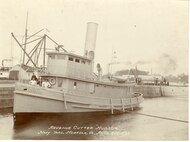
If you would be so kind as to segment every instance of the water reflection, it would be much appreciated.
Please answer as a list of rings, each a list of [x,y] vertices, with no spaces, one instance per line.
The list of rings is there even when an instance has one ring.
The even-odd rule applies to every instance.
[[[13,139],[56,139],[75,140],[88,139],[86,140],[95,139],[118,139],[118,136],[124,135],[128,135],[128,130],[121,127],[123,123],[126,123],[132,121],[133,115],[124,114],[125,116],[118,114],[113,115],[105,113],[87,113],[89,114],[83,113],[79,113],[77,114],[69,114],[52,116],[52,115],[53,114],[44,116],[40,115],[37,117],[33,118],[33,120],[23,125],[19,125],[14,128],[14,132]]]
[[[9,109],[0,109],[0,139],[12,139],[12,135],[14,130],[13,129],[13,124],[12,115],[12,111],[13,109],[11,108],[7,108]]]

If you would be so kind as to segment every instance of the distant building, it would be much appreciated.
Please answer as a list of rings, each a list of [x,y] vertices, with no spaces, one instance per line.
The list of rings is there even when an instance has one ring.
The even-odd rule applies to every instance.
[[[30,66],[22,65],[17,65],[13,66],[9,73],[9,79],[14,80],[19,80],[19,78],[24,82],[26,82],[30,80],[34,71],[34,68]]]
[[[9,77],[9,70],[12,68],[10,67],[0,67],[0,79],[8,79]]]

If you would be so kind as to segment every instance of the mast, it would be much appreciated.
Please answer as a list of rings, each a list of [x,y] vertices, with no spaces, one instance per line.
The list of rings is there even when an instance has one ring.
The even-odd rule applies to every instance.
[[[13,52],[14,54],[13,47],[13,40],[11,35],[11,58],[12,62],[11,63],[11,67],[13,67]]]
[[[27,36],[27,31],[28,17],[28,11],[27,13],[26,21],[25,34],[25,38],[24,45],[24,49],[26,52],[26,48]],[[23,64],[25,64],[25,53],[23,55]]]
[[[137,66],[136,64],[135,71],[135,78],[138,78],[137,67]]]
[[[45,61],[46,63],[45,59],[46,49],[46,35],[44,35],[44,47],[43,60],[43,67],[45,70]]]

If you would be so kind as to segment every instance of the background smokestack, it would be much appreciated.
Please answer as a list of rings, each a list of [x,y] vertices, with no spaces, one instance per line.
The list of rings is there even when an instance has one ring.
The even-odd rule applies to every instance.
[[[97,33],[98,24],[97,23],[89,22],[87,23],[87,27],[86,38],[85,43],[84,56],[89,58],[93,60],[94,60],[94,53],[96,45],[96,41]]]

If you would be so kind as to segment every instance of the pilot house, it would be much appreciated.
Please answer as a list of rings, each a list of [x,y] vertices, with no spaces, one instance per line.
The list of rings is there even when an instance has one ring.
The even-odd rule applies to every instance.
[[[71,53],[63,52],[48,52],[48,62],[47,67],[48,73],[61,76],[65,76],[78,78],[85,79],[89,79],[91,74],[92,67],[91,60],[88,58],[81,56],[76,55]]]

